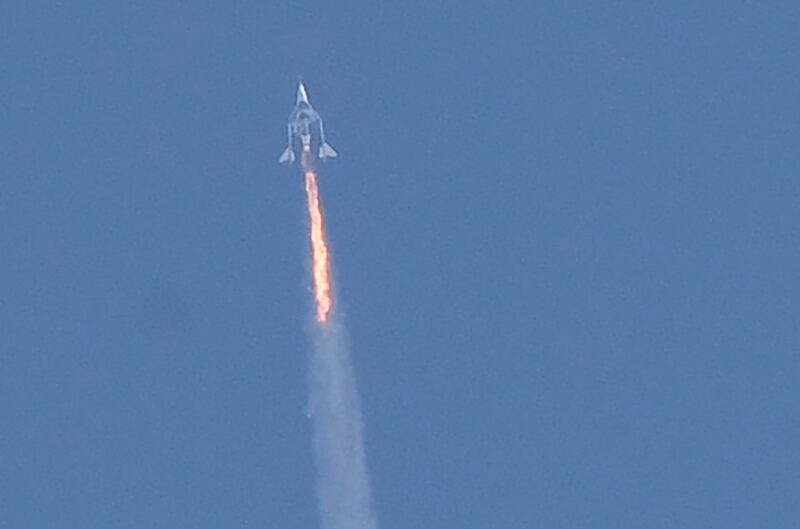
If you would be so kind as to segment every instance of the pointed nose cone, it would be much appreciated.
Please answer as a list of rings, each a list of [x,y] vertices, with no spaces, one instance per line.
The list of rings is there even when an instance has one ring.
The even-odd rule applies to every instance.
[[[298,104],[302,102],[307,103],[309,103],[308,98],[305,87],[302,83],[299,83],[298,87],[297,96],[297,102]]]

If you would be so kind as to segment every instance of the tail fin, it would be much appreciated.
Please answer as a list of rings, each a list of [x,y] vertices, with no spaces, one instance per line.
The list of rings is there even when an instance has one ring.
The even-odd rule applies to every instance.
[[[291,146],[288,146],[281,156],[278,163],[290,165],[295,161],[295,156]]]
[[[323,143],[319,150],[319,158],[323,160],[327,158],[337,158],[338,154],[329,144]]]

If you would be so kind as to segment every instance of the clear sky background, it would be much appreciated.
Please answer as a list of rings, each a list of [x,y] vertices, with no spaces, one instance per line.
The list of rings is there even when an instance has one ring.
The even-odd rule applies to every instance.
[[[317,528],[305,377],[311,316],[304,198],[300,173],[277,166],[300,75],[341,159],[324,167],[321,182],[340,300],[349,327],[366,422],[367,447],[378,516],[384,529],[603,528],[795,528],[800,518],[800,403],[800,213],[800,74],[800,11],[795,2],[280,2],[50,2],[0,4],[0,528]]]

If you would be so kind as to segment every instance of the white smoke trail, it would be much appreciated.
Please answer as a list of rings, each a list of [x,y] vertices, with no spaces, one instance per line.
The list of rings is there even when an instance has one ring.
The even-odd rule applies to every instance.
[[[371,506],[371,492],[365,454],[362,416],[346,331],[335,316],[326,323],[314,326],[314,342],[310,362],[310,386],[309,409],[313,424],[313,446],[318,475],[317,490],[323,529],[377,529],[377,522]]]

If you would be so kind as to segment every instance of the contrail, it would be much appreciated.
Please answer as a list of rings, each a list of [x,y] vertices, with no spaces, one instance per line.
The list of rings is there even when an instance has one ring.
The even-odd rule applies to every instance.
[[[323,529],[377,529],[377,523],[371,504],[371,492],[365,455],[363,425],[353,366],[351,362],[346,330],[333,309],[333,291],[330,274],[330,255],[325,237],[323,213],[315,171],[305,166],[305,184],[308,206],[316,323],[313,330],[313,349],[311,354],[309,379],[310,393],[308,407],[313,424],[313,450],[318,473],[317,492]]]

